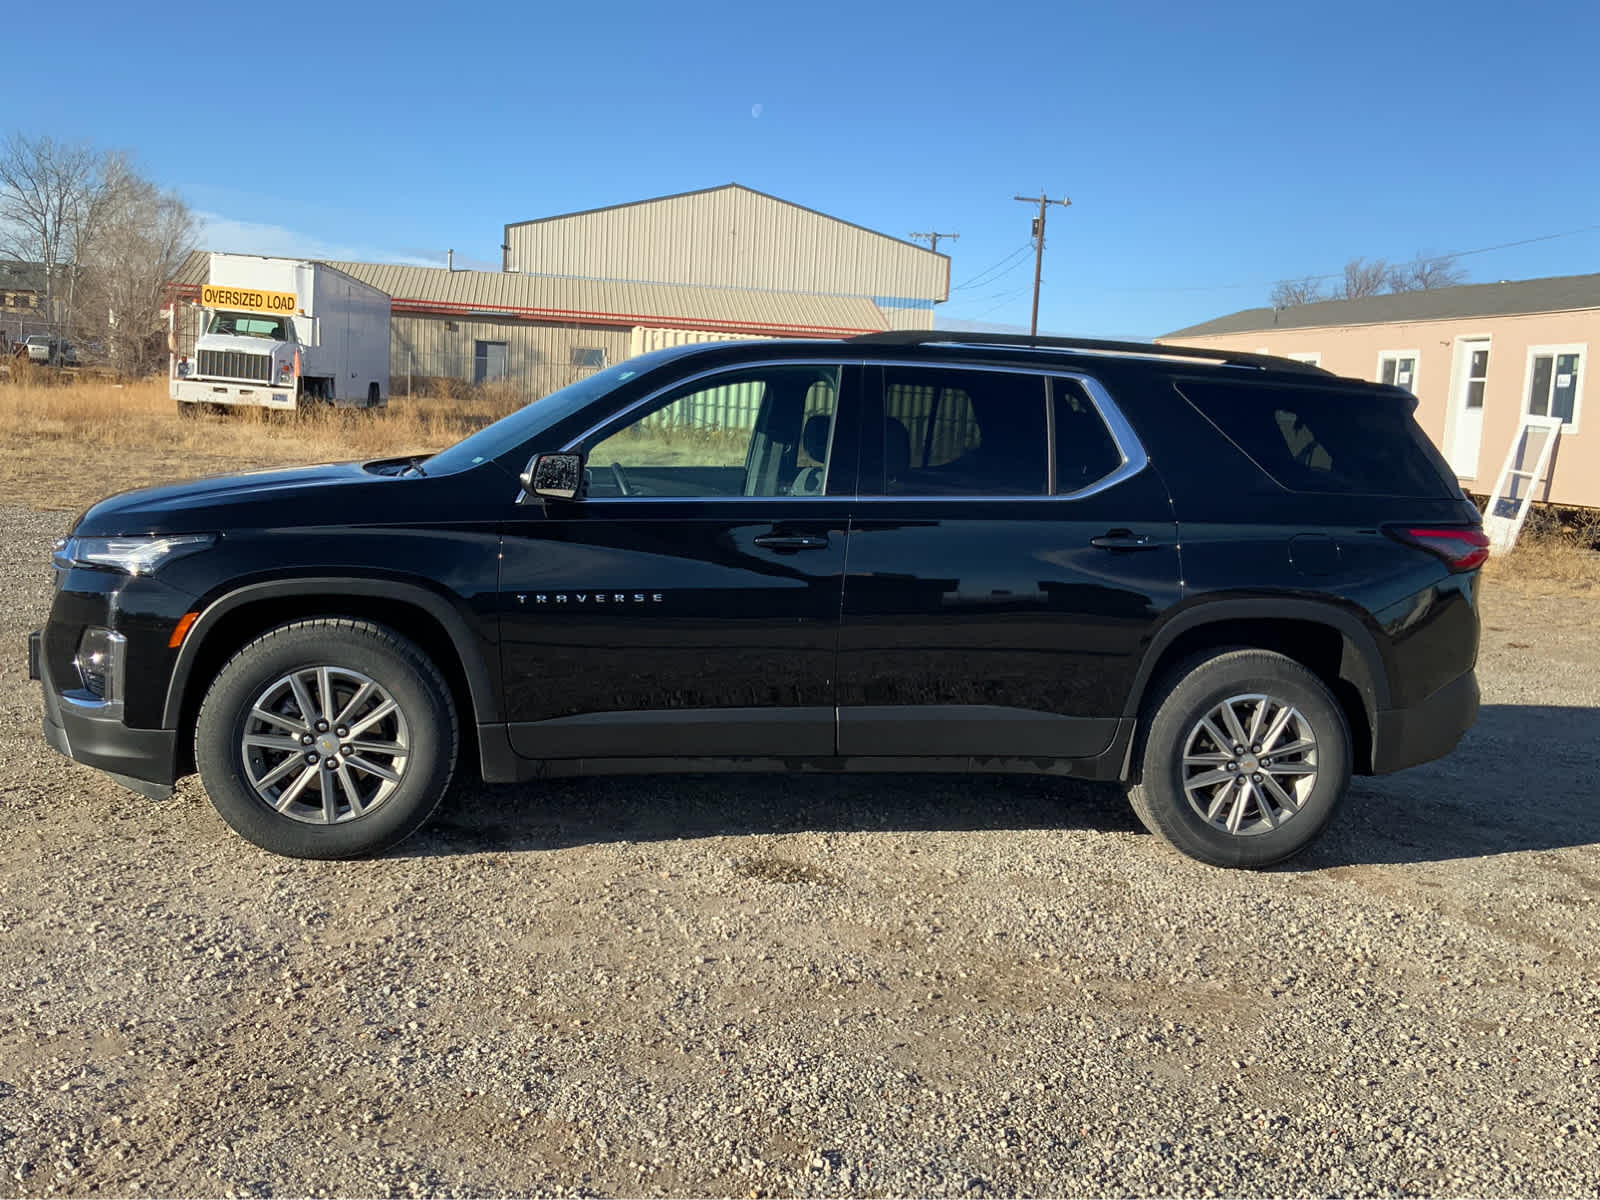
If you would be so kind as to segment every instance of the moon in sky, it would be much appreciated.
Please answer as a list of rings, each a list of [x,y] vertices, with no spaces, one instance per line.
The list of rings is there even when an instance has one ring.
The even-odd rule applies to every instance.
[[[751,109],[751,114],[752,118],[759,119],[763,113],[764,105],[760,103],[755,103]]]

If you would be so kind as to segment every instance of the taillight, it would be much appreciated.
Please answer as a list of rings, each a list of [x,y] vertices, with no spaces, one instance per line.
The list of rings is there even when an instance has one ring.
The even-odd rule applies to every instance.
[[[1391,537],[1429,552],[1442,560],[1455,572],[1466,572],[1480,567],[1489,557],[1489,537],[1478,527],[1389,527],[1385,530]]]

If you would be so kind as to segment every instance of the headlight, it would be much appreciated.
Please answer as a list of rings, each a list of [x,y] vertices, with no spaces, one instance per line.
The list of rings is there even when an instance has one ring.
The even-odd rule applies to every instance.
[[[58,569],[85,566],[116,570],[135,575],[149,575],[173,560],[210,548],[217,540],[216,534],[128,537],[67,537],[56,544],[52,560]]]

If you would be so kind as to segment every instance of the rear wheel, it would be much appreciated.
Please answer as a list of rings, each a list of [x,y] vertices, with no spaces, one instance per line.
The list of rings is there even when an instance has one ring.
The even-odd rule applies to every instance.
[[[416,645],[373,623],[332,618],[298,622],[274,629],[244,647],[221,670],[205,696],[196,728],[196,763],[214,808],[237,833],[266,850],[296,858],[344,858],[376,853],[408,837],[429,818],[444,795],[454,767],[458,741],[455,710],[448,687],[437,668]]]
[[[1152,701],[1142,749],[1140,782],[1130,790],[1130,801],[1144,826],[1188,856],[1220,867],[1259,867],[1280,861],[1303,849],[1322,830],[1349,786],[1353,743],[1342,708],[1324,683],[1304,666],[1280,654],[1254,649],[1214,651],[1185,661],[1168,676]]]

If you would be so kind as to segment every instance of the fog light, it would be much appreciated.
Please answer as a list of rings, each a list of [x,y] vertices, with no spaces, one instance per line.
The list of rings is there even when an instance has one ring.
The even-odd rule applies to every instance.
[[[89,627],[82,635],[74,661],[83,689],[100,700],[111,698],[117,686],[116,670],[119,664],[120,652],[125,640],[122,636],[102,627]]]

